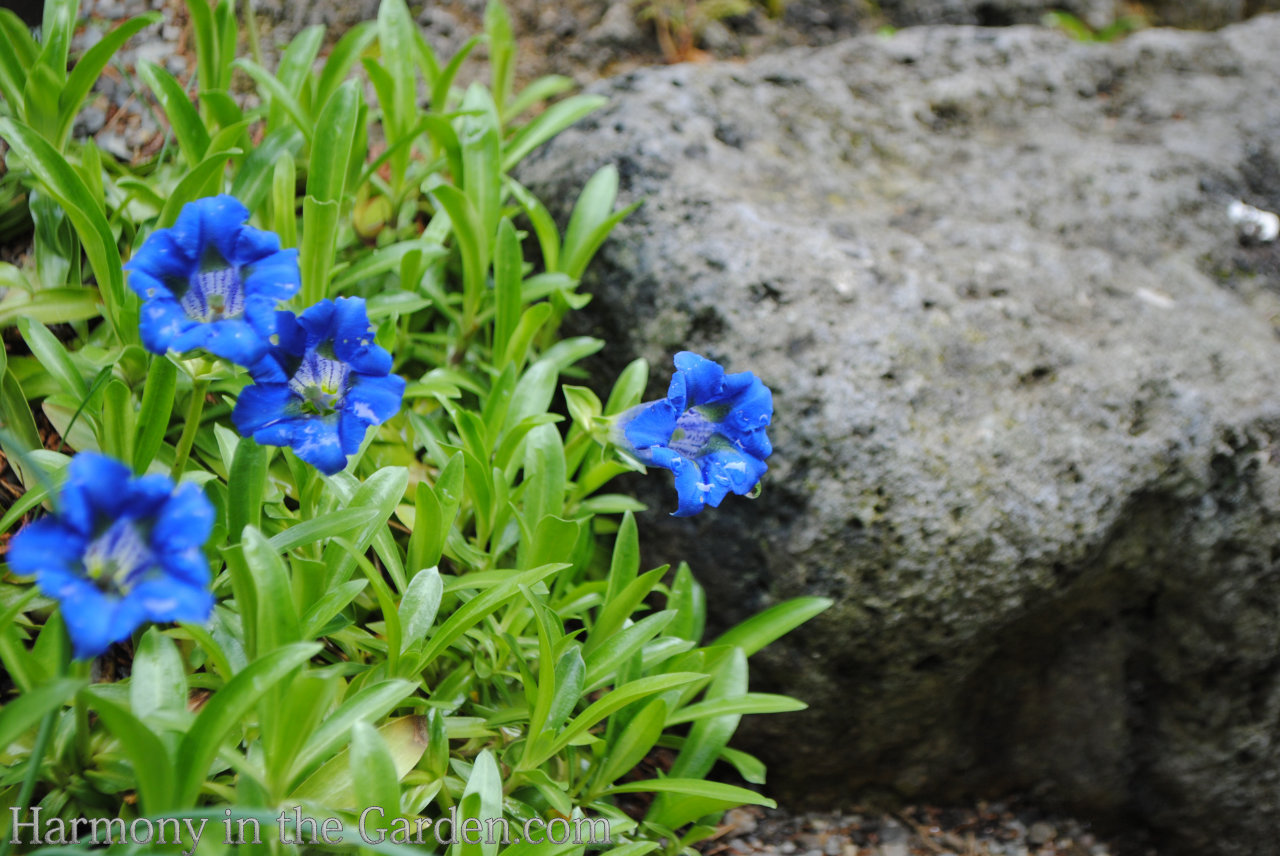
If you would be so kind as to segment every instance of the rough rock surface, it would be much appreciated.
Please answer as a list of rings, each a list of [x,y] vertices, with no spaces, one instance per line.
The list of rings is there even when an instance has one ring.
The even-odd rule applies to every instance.
[[[674,350],[690,348],[759,374],[775,389],[774,454],[763,497],[676,521],[669,473],[648,476],[650,563],[688,558],[705,583],[721,626],[795,594],[833,596],[836,607],[756,658],[763,688],[787,690],[812,703],[808,713],[750,721],[750,746],[768,758],[773,790],[793,804],[837,803],[859,796],[958,798],[1022,790],[1097,818],[1138,819],[1165,836],[1169,853],[1274,853],[1280,808],[1280,350],[1280,246],[1240,244],[1225,214],[1230,198],[1280,210],[1280,117],[1272,93],[1280,74],[1280,15],[1206,34],[1149,30],[1116,45],[1083,45],[1042,29],[924,28],[728,65],[643,70],[599,86],[612,103],[534,157],[518,176],[563,214],[588,175],[606,163],[620,167],[624,201],[647,201],[613,236],[593,267],[585,329],[609,340],[604,378],[636,353],[650,359],[654,394],[663,390]]]

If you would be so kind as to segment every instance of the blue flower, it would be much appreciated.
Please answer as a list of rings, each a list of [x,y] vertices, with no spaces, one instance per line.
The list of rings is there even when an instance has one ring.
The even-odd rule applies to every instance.
[[[716,508],[729,492],[752,496],[768,466],[763,462],[773,451],[765,430],[773,414],[771,391],[749,371],[730,375],[717,363],[690,352],[679,352],[674,359],[676,368],[665,399],[639,405],[618,417],[619,443],[644,463],[673,470],[678,497],[677,517],[696,514],[708,504]]]
[[[345,468],[348,456],[357,451],[369,427],[387,421],[399,411],[406,381],[391,373],[392,355],[375,343],[363,300],[355,297],[320,301],[296,318],[290,311],[277,313],[278,342],[250,372],[257,383],[242,390],[231,417],[240,433],[264,445],[290,446],[298,456],[329,476]]]
[[[215,510],[200,488],[192,483],[176,487],[168,477],[154,474],[132,479],[128,466],[102,455],[82,452],[70,462],[68,478],[60,494],[60,512],[30,523],[13,538],[8,555],[9,566],[19,574],[34,575],[42,593],[58,600],[77,658],[91,658],[104,652],[111,643],[122,640],[144,622],[205,622],[212,608],[210,569],[202,549],[212,530]]]
[[[147,349],[160,355],[171,349],[182,353],[200,348],[248,367],[262,357],[274,332],[277,302],[291,298],[301,286],[296,249],[280,250],[278,235],[245,225],[250,212],[234,197],[224,195],[196,200],[183,207],[173,228],[159,230],[151,234],[127,265],[129,286],[144,299],[140,319],[140,334]]]

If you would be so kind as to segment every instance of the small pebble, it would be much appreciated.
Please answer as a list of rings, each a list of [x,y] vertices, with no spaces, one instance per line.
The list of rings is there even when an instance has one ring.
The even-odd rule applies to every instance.
[[[1033,845],[1039,846],[1053,841],[1057,835],[1057,830],[1051,825],[1045,822],[1041,821],[1032,824],[1027,833],[1027,841]]]
[[[81,137],[94,135],[105,125],[106,115],[103,109],[94,105],[90,105],[81,110],[76,120],[73,132],[76,136]]]
[[[103,151],[123,161],[129,161],[132,157],[132,153],[122,134],[115,131],[106,131],[99,134],[96,138],[97,145]]]

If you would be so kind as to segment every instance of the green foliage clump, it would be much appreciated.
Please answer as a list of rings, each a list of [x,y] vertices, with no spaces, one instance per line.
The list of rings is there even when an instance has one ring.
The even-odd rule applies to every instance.
[[[489,82],[458,86],[459,67],[481,38],[444,60],[420,36],[402,0],[383,0],[377,19],[349,30],[321,63],[322,29],[306,29],[284,48],[275,71],[235,54],[239,29],[232,1],[187,0],[198,61],[193,94],[161,66],[143,62],[137,70],[173,133],[160,155],[141,165],[120,164],[69,130],[104,65],[154,14],[122,24],[68,68],[77,0],[49,0],[40,42],[8,10],[0,10],[0,135],[10,148],[0,190],[0,230],[12,237],[29,217],[34,231],[28,265],[0,264],[0,328],[14,327],[24,346],[0,353],[0,447],[26,491],[0,515],[0,533],[11,534],[55,499],[73,450],[95,452],[202,487],[217,512],[207,551],[217,603],[209,623],[150,627],[94,665],[72,659],[58,605],[6,566],[0,576],[0,804],[50,819],[175,817],[210,821],[198,854],[297,852],[323,843],[282,844],[274,832],[282,810],[344,822],[346,847],[408,853],[396,832],[414,818],[508,819],[516,830],[530,818],[607,818],[617,856],[688,850],[729,806],[770,803],[753,790],[709,779],[720,762],[750,784],[764,781],[761,762],[727,744],[743,714],[799,710],[796,700],[748,691],[748,657],[827,607],[819,598],[785,602],[707,643],[705,594],[687,567],[642,570],[634,499],[604,489],[633,464],[600,442],[600,422],[636,406],[648,380],[644,362],[629,365],[604,401],[575,381],[603,341],[558,336],[561,318],[587,301],[578,284],[595,251],[631,209],[615,210],[619,175],[606,166],[583,187],[565,231],[510,171],[530,152],[602,104],[558,76],[514,86],[514,46],[505,10],[495,1],[486,12]],[[194,200],[226,192],[240,199],[256,224],[299,250],[302,308],[338,295],[363,297],[379,343],[408,382],[400,414],[373,430],[346,470],[326,478],[291,453],[236,435],[228,417],[249,376],[241,368],[187,354],[148,354],[139,340],[139,298],[127,288],[121,262]],[[455,856],[583,853],[585,843],[452,843]],[[263,843],[228,843],[222,832],[225,818],[261,825]],[[659,775],[637,773],[659,748],[675,760]],[[644,811],[624,812],[620,795],[653,794]],[[245,109],[234,75],[250,82],[261,106]],[[351,836],[362,817],[382,842]],[[10,841],[12,814],[0,816],[0,840]],[[552,409],[562,388],[570,419]]]

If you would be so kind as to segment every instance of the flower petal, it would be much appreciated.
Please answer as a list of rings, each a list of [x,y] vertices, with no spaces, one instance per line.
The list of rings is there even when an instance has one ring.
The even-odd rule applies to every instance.
[[[67,572],[78,559],[87,544],[87,538],[83,535],[73,531],[54,518],[47,517],[29,523],[15,535],[9,546],[7,557],[8,564],[15,573],[25,576],[31,576],[57,571]]]
[[[243,282],[246,292],[261,295],[276,301],[288,300],[296,294],[300,288],[300,273],[296,249],[288,249],[271,255],[242,269]],[[274,238],[274,234],[265,232]]]
[[[294,416],[288,410],[295,397],[286,384],[258,383],[242,390],[237,399],[232,415],[233,422],[242,436],[251,436],[274,423]]]
[[[675,367],[684,380],[685,392],[689,399],[687,406],[693,406],[708,403],[721,394],[725,376],[725,370],[718,364],[693,352],[684,351],[676,354],[674,358]]]
[[[333,300],[325,299],[307,308],[297,319],[298,324],[306,333],[306,348],[314,347],[323,341],[333,339],[333,320],[335,312],[335,305]]]
[[[237,246],[244,223],[249,219],[249,210],[234,197],[226,194],[197,200],[189,205],[197,208],[200,218],[202,248],[206,253],[211,244],[228,264],[234,264]],[[203,253],[196,258],[203,262]]]
[[[166,554],[204,545],[212,531],[215,516],[213,506],[201,488],[194,484],[186,483],[172,490],[163,506],[157,510],[156,521],[150,537],[151,545],[163,562]]]
[[[228,249],[227,260],[236,265],[251,265],[265,260],[280,251],[280,239],[277,234],[242,224],[248,219],[248,211],[246,216],[237,222],[234,243]],[[296,260],[296,249],[293,253]]]
[[[390,372],[393,363],[390,353],[376,343],[364,300],[359,298],[339,298],[335,303],[333,326],[334,353],[338,358],[347,363],[357,372],[368,375],[383,376]]]
[[[183,247],[176,241],[173,231],[169,229],[161,229],[151,234],[123,267],[129,272],[129,284],[140,296],[147,297],[146,291],[137,280],[144,274],[163,285],[167,278],[185,278],[196,260],[188,256]]]
[[[635,451],[640,452],[655,446],[664,446],[671,440],[679,414],[671,402],[665,399],[638,406],[627,413],[620,422],[626,437]]]
[[[178,302],[170,298],[161,297],[145,301],[141,306],[139,324],[139,330],[143,343],[149,352],[164,355],[178,341],[196,325],[185,313]]]
[[[695,462],[678,456],[669,465],[675,475],[675,484],[678,500],[678,507],[672,516],[681,517],[691,516],[700,512],[705,506],[711,486],[704,482],[701,471]]]
[[[269,344],[251,324],[244,320],[217,320],[199,326],[204,333],[203,347],[211,353],[246,367],[256,364],[266,352]]]
[[[80,453],[73,458],[68,468],[68,479],[60,494],[61,516],[63,521],[85,537],[93,535],[98,516],[104,514],[115,516],[113,512],[119,505],[119,489],[131,476],[131,470],[122,463],[105,456],[93,453]]]
[[[383,377],[372,377],[361,375],[355,375],[354,381],[347,393],[344,402],[343,410],[361,421],[364,426],[378,424],[387,421],[396,415],[400,410],[406,385],[405,380],[396,374]]]
[[[339,431],[342,442],[343,451],[348,456],[356,454],[359,450],[368,432],[369,424],[345,411],[341,415],[340,427]]]
[[[333,475],[346,467],[347,459],[339,433],[338,420],[335,416],[321,418],[312,418],[295,423],[291,446],[298,457],[314,466],[326,475]]]
[[[123,485],[116,485],[116,502],[120,517],[148,518],[157,514],[169,498],[174,489],[174,482],[166,475],[154,474],[130,479]]]
[[[206,588],[192,585],[172,577],[156,577],[144,581],[128,594],[126,600],[137,605],[149,620],[155,622],[183,621],[201,624],[208,619],[214,602],[212,595]]]
[[[103,653],[113,643],[124,639],[140,624],[145,616],[139,607],[119,598],[101,593],[90,582],[86,581],[75,593],[61,597],[62,615],[74,648],[74,657],[81,659],[90,659]]]

